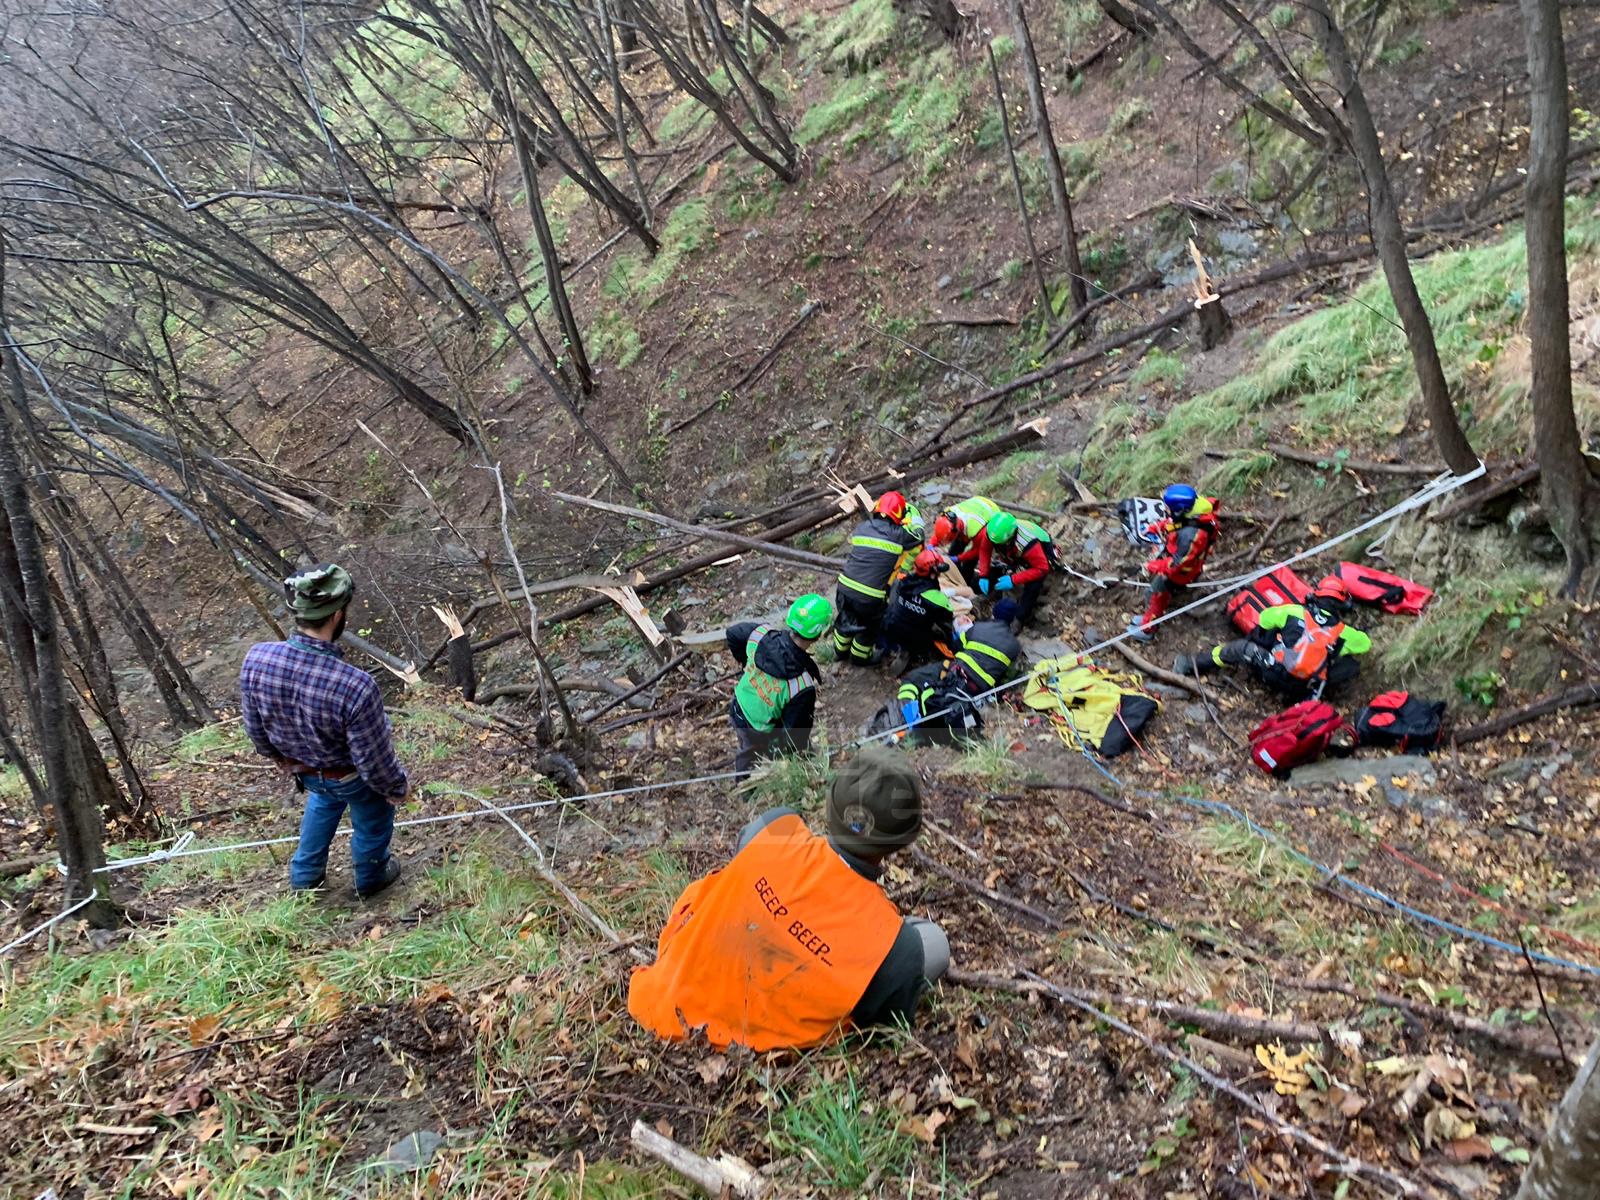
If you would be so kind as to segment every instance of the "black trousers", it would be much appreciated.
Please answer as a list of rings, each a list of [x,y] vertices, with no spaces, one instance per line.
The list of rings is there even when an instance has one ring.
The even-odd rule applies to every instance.
[[[837,615],[834,638],[835,653],[840,661],[848,660],[860,665],[868,663],[876,647],[882,620],[887,609],[886,600],[869,597],[841,585],[836,592]]]
[[[1257,634],[1223,644],[1215,652],[1225,665],[1243,666],[1266,687],[1288,700],[1299,701],[1312,695],[1319,681],[1298,679],[1272,659],[1270,649],[1275,639],[1261,630]],[[1329,664],[1323,680],[1321,694],[1325,695],[1356,678],[1359,673],[1359,663],[1354,657],[1337,657]]]

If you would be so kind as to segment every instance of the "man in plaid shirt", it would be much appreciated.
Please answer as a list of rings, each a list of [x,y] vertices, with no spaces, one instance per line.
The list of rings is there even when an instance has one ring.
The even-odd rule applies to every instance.
[[[343,633],[354,586],[348,573],[335,564],[323,564],[285,580],[285,591],[298,628],[286,641],[255,644],[246,655],[241,672],[241,709],[245,730],[258,752],[292,775],[307,798],[298,847],[290,863],[290,886],[297,891],[317,890],[323,886],[330,846],[346,808],[351,812],[354,885],[360,898],[375,896],[391,885],[400,874],[400,863],[390,855],[395,806],[409,795],[409,780],[393,749],[390,726],[377,683],[370,674],[346,663],[337,642]]]

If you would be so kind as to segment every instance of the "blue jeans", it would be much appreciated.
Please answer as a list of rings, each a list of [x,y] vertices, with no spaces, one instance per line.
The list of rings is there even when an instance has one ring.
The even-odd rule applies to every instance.
[[[290,864],[290,887],[307,888],[317,884],[325,874],[330,847],[346,808],[350,810],[353,833],[351,848],[355,888],[360,892],[380,883],[388,858],[394,823],[394,806],[385,798],[378,796],[359,777],[343,782],[306,778],[306,806],[301,825],[299,843]]]

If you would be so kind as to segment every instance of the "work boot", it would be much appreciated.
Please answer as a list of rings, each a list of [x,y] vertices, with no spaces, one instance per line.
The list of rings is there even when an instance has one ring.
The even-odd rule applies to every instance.
[[[307,893],[317,893],[323,890],[326,878],[325,875],[320,876],[313,882],[303,885],[295,885],[291,884],[291,892],[298,894]]]
[[[1173,659],[1172,672],[1187,677],[1208,672],[1211,666],[1209,656],[1204,657],[1180,654]]]
[[[901,647],[888,656],[887,663],[887,671],[889,675],[897,678],[904,674],[909,667],[910,661],[910,653]]]
[[[1154,635],[1144,629],[1142,618],[1136,618],[1127,626],[1127,634],[1131,640],[1144,644],[1153,643]]]
[[[373,898],[391,886],[399,877],[401,873],[401,865],[397,859],[391,855],[387,860],[382,873],[378,881],[364,889],[357,889],[357,896],[364,900]]]

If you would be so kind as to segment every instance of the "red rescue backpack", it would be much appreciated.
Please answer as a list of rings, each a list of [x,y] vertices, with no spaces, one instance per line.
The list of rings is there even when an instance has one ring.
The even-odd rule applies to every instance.
[[[1299,578],[1290,567],[1285,566],[1276,568],[1251,582],[1227,602],[1226,611],[1235,627],[1244,633],[1254,632],[1258,626],[1260,613],[1266,609],[1289,604],[1304,604],[1313,589]]]
[[[1407,691],[1390,691],[1377,696],[1357,714],[1355,727],[1359,745],[1392,748],[1401,751],[1428,751],[1436,748],[1441,740],[1444,713],[1447,706],[1444,701],[1429,701],[1411,697]]]
[[[1420,615],[1435,593],[1431,590],[1417,583],[1361,564],[1345,561],[1338,564],[1335,575],[1349,587],[1353,599],[1359,602],[1376,605],[1387,613],[1405,615]]]
[[[1305,700],[1258,724],[1249,734],[1251,759],[1264,771],[1279,778],[1286,778],[1294,767],[1313,761],[1321,756],[1335,737],[1342,732],[1353,732],[1348,724],[1332,706],[1319,700]]]

